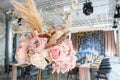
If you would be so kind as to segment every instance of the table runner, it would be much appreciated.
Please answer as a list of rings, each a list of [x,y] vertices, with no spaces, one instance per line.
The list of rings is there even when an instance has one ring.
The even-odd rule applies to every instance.
[[[87,63],[82,65],[79,67],[79,76],[80,76],[79,80],[91,80],[90,73],[90,64]]]
[[[12,76],[11,80],[17,80],[17,65],[13,64],[12,65]]]

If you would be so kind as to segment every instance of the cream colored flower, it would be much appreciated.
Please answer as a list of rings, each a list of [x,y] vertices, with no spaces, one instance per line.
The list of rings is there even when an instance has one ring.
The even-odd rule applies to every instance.
[[[47,57],[47,53],[46,50],[42,50],[39,54],[35,53],[37,54],[32,55],[30,60],[32,64],[41,69],[44,69],[48,64],[46,60],[44,59]]]

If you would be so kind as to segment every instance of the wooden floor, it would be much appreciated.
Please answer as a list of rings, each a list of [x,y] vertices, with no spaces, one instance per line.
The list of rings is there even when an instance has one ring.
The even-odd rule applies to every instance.
[[[120,63],[117,61],[119,61],[117,57],[116,59],[111,58],[112,68],[112,72],[107,76],[109,76],[109,80],[120,80]],[[49,72],[49,74],[44,71],[43,70],[43,74],[42,77],[43,75],[42,80],[52,80],[52,76]],[[67,80],[67,73],[63,74],[59,74],[59,80]],[[6,76],[6,74],[0,74],[0,80],[12,80],[10,79],[11,75],[10,75],[8,79]],[[73,75],[68,79],[71,80],[75,80],[76,79],[74,75]],[[32,80],[36,80],[36,76],[35,78],[34,76]],[[18,80],[24,80],[22,78],[18,78]],[[77,80],[79,80],[79,76],[77,76]],[[28,77],[27,80],[30,80]],[[54,79],[55,80],[56,80],[55,76]],[[103,80],[105,79],[101,79],[99,80]],[[95,78],[95,80],[96,80],[96,79]]]

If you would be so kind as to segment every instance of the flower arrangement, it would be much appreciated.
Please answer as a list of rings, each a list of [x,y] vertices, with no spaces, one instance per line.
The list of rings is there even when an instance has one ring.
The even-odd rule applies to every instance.
[[[48,33],[43,33],[42,30],[42,20],[35,6],[34,1],[35,0],[25,0],[27,1],[23,4],[14,0],[11,0],[11,2],[17,12],[21,18],[23,18],[27,26],[31,27],[33,30],[30,34],[29,36],[21,36],[19,39],[19,45],[16,51],[16,53],[15,57],[18,62],[18,64],[25,64],[23,63],[28,62],[34,65],[38,68],[43,69],[48,65],[52,64],[53,73],[55,72],[60,73],[60,72],[64,73],[72,69],[76,66],[76,61],[75,52],[73,48],[72,41],[69,39],[67,39],[67,34],[70,32],[68,31],[71,23],[68,23],[64,24],[64,28],[62,25],[58,25],[58,26],[62,26],[62,29],[57,29],[49,30]]]

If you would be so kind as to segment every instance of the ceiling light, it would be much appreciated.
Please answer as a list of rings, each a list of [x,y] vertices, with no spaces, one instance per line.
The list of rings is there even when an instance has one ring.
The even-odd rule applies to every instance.
[[[83,8],[83,13],[86,15],[91,15],[89,14],[93,13],[93,7],[91,2],[87,2],[88,1],[86,0],[86,4],[85,2],[83,5],[84,5]]]
[[[117,23],[114,19],[113,26],[112,28],[117,28]]]
[[[116,7],[116,15],[115,13],[114,18],[120,18],[120,6],[118,4]]]

